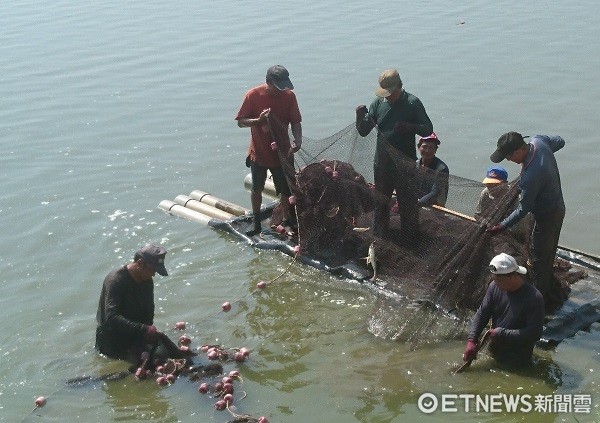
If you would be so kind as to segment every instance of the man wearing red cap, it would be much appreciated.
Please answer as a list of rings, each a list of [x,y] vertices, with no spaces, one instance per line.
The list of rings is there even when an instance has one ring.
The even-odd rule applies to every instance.
[[[416,160],[416,165],[419,170],[418,181],[418,203],[422,206],[429,206],[434,205],[445,206],[449,188],[449,170],[447,165],[435,155],[440,144],[440,141],[434,131],[430,135],[420,138],[417,145],[421,158]]]
[[[399,203],[399,210],[403,238],[414,240],[418,235],[419,225],[418,212],[419,208],[415,182],[415,168],[413,164],[416,159],[415,135],[426,136],[433,132],[433,126],[419,98],[405,91],[397,69],[390,69],[382,72],[379,78],[379,84],[375,93],[377,97],[368,108],[364,105],[356,107],[356,129],[361,136],[367,136],[373,128],[377,126],[377,143],[374,164],[374,178],[375,188],[382,196],[376,207],[373,227],[376,236],[384,236],[389,227],[390,212],[389,201],[395,188]],[[390,153],[397,157],[395,162]]]

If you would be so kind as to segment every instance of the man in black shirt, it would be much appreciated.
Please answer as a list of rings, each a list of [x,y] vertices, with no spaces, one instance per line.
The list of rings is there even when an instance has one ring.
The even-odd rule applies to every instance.
[[[97,312],[96,349],[101,353],[109,357],[127,360],[136,363],[139,359],[141,352],[146,350],[148,344],[157,344],[164,335],[158,332],[153,323],[154,313],[153,278],[157,272],[164,277],[168,275],[164,262],[167,251],[162,247],[149,244],[137,251],[132,262],[110,272],[105,278],[100,298]]]
[[[528,271],[523,267],[518,265],[513,257],[505,253],[501,253],[493,258],[490,264],[490,269],[493,279],[488,288],[484,298],[472,321],[466,348],[463,355],[463,360],[470,361],[476,358],[477,350],[477,340],[491,318],[492,324],[489,350],[494,358],[500,363],[516,366],[522,366],[531,362],[532,352],[535,344],[541,337],[544,319],[544,302],[541,293],[532,285],[526,282],[522,276]]]

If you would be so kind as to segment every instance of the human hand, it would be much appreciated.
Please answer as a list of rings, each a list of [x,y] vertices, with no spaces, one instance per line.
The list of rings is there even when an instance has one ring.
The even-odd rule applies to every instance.
[[[497,335],[497,329],[499,328],[491,328],[493,329],[488,329],[488,331],[487,332],[492,339],[496,337]]]
[[[477,346],[474,340],[470,339],[469,339],[463,354],[463,361],[471,361],[475,359],[476,359],[477,353]]]
[[[356,108],[356,119],[359,120],[363,120],[366,115],[368,114],[368,110],[366,105],[361,105]]]
[[[270,108],[266,108],[268,109],[264,109],[260,114],[258,118],[258,123],[263,124],[261,123],[266,123],[270,112]]]
[[[394,127],[394,132],[398,133],[402,133],[415,132],[414,129],[415,129],[415,125],[411,123],[402,121],[403,122],[398,122]]]
[[[505,230],[505,229],[502,225],[498,224],[496,225],[487,227],[486,232],[493,236]]]
[[[144,340],[149,343],[155,344],[158,340],[158,333],[157,328],[153,325],[149,325],[145,327],[144,336]]]
[[[290,155],[295,153],[299,151],[301,147],[301,143],[298,143],[295,139],[292,143],[292,146],[290,150]]]

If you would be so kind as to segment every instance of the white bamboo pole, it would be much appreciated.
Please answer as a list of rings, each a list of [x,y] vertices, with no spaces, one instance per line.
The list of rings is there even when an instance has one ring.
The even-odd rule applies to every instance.
[[[187,208],[178,204],[173,201],[169,200],[164,200],[159,204],[159,208],[170,214],[190,220],[196,222],[206,225],[213,219],[211,217],[196,211]]]
[[[178,195],[174,200],[175,203],[195,211],[220,220],[228,220],[233,219],[234,215],[218,209],[212,206],[208,205],[184,195]]]
[[[240,206],[221,199],[211,195],[203,191],[199,190],[195,190],[190,193],[189,197],[192,199],[219,209],[236,216],[241,216],[248,213],[250,211]]]
[[[275,187],[273,182],[272,179],[268,178],[265,183],[265,188],[264,186],[263,194],[270,197],[274,199],[278,199],[279,197],[276,193]],[[251,174],[249,174],[245,177],[244,181],[244,185],[246,190],[250,191],[252,186],[252,178]]]

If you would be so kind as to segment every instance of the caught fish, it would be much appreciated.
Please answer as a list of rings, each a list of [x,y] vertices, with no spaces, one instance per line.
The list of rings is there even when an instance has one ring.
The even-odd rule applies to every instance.
[[[355,227],[351,230],[355,231],[353,232],[362,233],[367,231],[371,228],[369,227]]]
[[[339,206],[335,206],[331,208],[326,214],[327,217],[331,218],[335,217],[338,213],[340,208]]]
[[[362,258],[365,259],[368,266],[370,263],[373,269],[373,275],[370,279],[370,281],[374,281],[376,277],[377,269],[376,259],[375,248],[375,244],[373,241],[369,246],[368,250],[368,254],[367,257]]]

